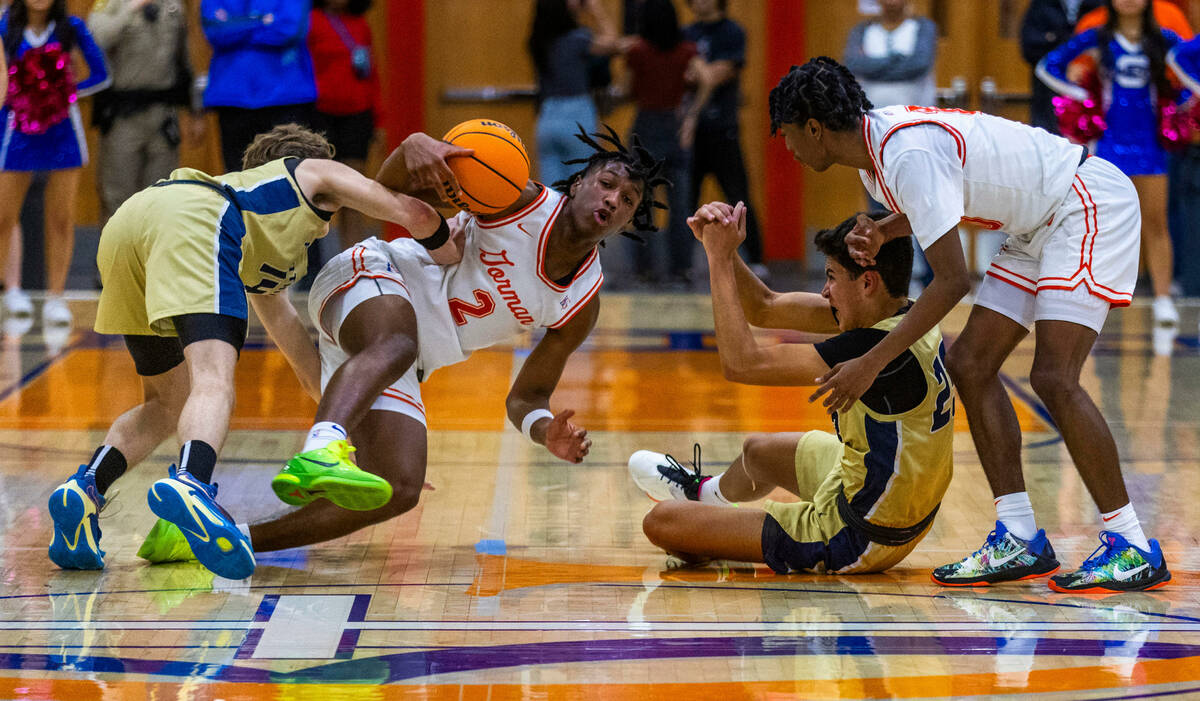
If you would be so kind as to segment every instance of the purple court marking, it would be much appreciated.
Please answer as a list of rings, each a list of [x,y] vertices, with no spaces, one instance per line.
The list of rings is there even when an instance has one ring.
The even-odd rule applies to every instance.
[[[1026,646],[1014,654],[1004,651],[1008,638],[964,636],[819,636],[805,637],[758,636],[750,637],[629,638],[435,649],[328,663],[289,673],[278,673],[265,669],[177,661],[85,656],[0,654],[0,669],[122,673],[235,682],[269,683],[318,683],[336,681],[355,683],[390,683],[434,675],[523,666],[588,662],[679,658],[778,657],[801,655],[842,655],[855,656],[912,655],[945,656],[1031,654]],[[1124,641],[1117,640],[1036,638],[1033,656],[1103,657],[1110,652],[1123,652]],[[1177,659],[1200,656],[1200,645],[1151,641],[1139,646],[1135,659]]]
[[[238,648],[234,656],[235,659],[251,659],[264,633],[264,629],[258,628],[247,632],[242,644]]]
[[[344,630],[338,644],[334,657],[337,659],[351,659],[356,648],[362,631],[358,629],[352,629],[350,630]]]
[[[279,601],[280,595],[269,594],[264,595],[253,619],[256,622],[264,622],[269,621]]]
[[[370,604],[371,598],[371,594],[357,594],[348,617],[348,622],[360,622],[365,621],[365,616]]]

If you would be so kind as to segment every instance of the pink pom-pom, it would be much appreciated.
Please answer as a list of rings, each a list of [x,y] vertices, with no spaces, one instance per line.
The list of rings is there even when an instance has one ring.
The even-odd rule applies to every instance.
[[[1102,109],[1096,100],[1090,97],[1081,102],[1066,97],[1056,96],[1052,101],[1062,135],[1075,143],[1086,144],[1099,138],[1108,127]]]
[[[1174,151],[1181,150],[1191,144],[1200,133],[1200,101],[1193,100],[1184,105],[1177,105],[1168,101],[1163,101],[1160,108],[1160,141],[1165,149]]]
[[[76,90],[67,55],[59,43],[51,43],[41,47],[28,50],[9,67],[10,76],[7,104],[14,115],[18,129],[24,134],[41,134],[68,117],[70,105],[76,101]]]

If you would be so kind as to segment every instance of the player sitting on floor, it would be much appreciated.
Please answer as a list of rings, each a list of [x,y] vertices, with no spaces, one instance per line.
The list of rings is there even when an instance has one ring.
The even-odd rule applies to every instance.
[[[801,571],[849,573],[879,572],[898,564],[926,534],[951,479],[954,402],[950,380],[943,366],[944,346],[936,325],[890,363],[860,399],[832,416],[837,436],[823,431],[751,435],[744,440],[742,453],[721,475],[705,476],[700,471],[698,446],[693,472],[666,455],[640,450],[628,460],[636,484],[660,502],[644,518],[643,529],[651,542],[691,562],[714,558],[766,563],[777,572]],[[812,386],[835,365],[868,352],[901,320],[912,304],[907,297],[913,253],[908,239],[895,239],[881,248],[873,266],[864,269],[851,258],[844,240],[857,221],[853,217],[817,235],[815,243],[825,256],[826,283],[821,293],[776,293],[762,285],[735,253],[745,234],[745,208],[717,202],[702,206],[688,222],[702,243],[709,262],[717,345],[725,377],[737,383],[762,385]],[[750,322],[760,327],[840,334],[816,344],[759,345],[751,333]],[[799,497],[801,502],[765,502],[764,510],[727,507],[767,496],[778,486]]]

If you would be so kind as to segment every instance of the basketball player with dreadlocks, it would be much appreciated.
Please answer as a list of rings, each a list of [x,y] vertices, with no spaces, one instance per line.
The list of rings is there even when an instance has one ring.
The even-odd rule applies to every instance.
[[[824,403],[831,413],[851,407],[889,363],[936,325],[971,288],[957,229],[961,220],[1009,233],[1008,239],[989,267],[964,330],[949,350],[946,365],[962,400],[982,465],[995,497],[998,521],[982,547],[969,556],[934,570],[933,581],[946,586],[975,586],[1045,576],[1060,568],[1044,531],[1037,528],[1020,467],[1021,434],[1013,406],[998,376],[1002,364],[1033,325],[1037,337],[1029,383],[1048,409],[1104,522],[1100,548],[1076,570],[1050,578],[1054,591],[1148,590],[1165,585],[1171,577],[1157,541],[1147,540],[1128,497],[1112,435],[1097,407],[1079,383],[1081,370],[1111,307],[1128,306],[1136,280],[1140,237],[1138,194],[1127,176],[1110,163],[1044,131],[986,114],[917,106],[873,107],[849,71],[832,59],[819,57],[791,70],[769,94],[772,134],[781,131],[794,158],[820,172],[835,164],[856,168],[869,192],[895,214],[877,223],[862,217],[846,241],[862,264],[871,265],[883,242],[913,235],[925,251],[935,277],[905,317],[868,353],[836,365],[823,378],[814,398],[829,393]]]
[[[571,353],[584,341],[597,321],[602,280],[597,245],[630,227],[652,232],[653,188],[666,182],[659,174],[662,164],[636,142],[626,148],[613,130],[588,136],[581,128],[578,137],[594,151],[581,168],[553,189],[530,179],[514,206],[487,218],[462,212],[450,221],[452,236],[462,238],[463,260],[447,267],[436,264],[412,239],[385,242],[371,238],[333,258],[317,275],[309,299],[309,311],[319,333],[322,393],[314,424],[302,449],[271,482],[276,494],[288,504],[303,507],[274,520],[246,527],[255,552],[296,547],[333,539],[402,514],[416,506],[426,471],[426,419],[418,382],[438,368],[461,362],[472,352],[510,339],[526,330],[546,329],[513,383],[506,400],[508,419],[528,438],[565,462],[580,463],[592,445],[586,430],[572,422],[572,409],[550,410],[550,399]],[[453,180],[444,159],[462,150],[422,134],[413,134],[389,157],[377,179],[387,185],[444,204],[427,184]],[[160,521],[138,553],[153,562],[191,557],[177,530]],[[358,470],[349,459],[356,449]]]

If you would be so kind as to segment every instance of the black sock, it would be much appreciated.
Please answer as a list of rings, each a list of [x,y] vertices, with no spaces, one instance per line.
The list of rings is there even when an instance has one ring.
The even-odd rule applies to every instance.
[[[179,470],[185,470],[201,482],[210,483],[215,466],[217,456],[215,451],[208,443],[198,440],[192,440],[183,444],[180,451]]]
[[[114,481],[124,474],[128,467],[126,459],[121,452],[114,447],[107,445],[101,445],[95,451],[89,463],[87,473],[93,475],[100,495],[105,494]]]

